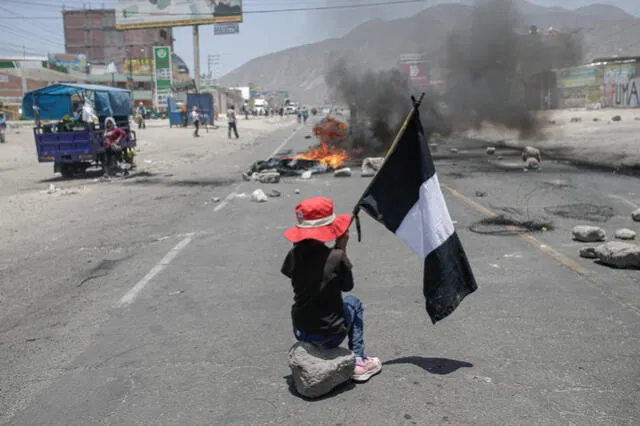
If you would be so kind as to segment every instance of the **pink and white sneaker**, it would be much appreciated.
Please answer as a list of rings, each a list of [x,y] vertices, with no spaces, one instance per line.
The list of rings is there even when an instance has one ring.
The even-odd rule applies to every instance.
[[[378,358],[374,357],[367,357],[361,362],[356,361],[354,372],[352,379],[356,382],[364,382],[368,381],[371,377],[379,373],[382,369],[382,364]]]

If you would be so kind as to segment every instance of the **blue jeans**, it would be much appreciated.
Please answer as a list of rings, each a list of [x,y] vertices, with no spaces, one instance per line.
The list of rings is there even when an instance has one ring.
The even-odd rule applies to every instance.
[[[307,334],[300,330],[294,329],[294,334],[297,340],[314,344],[320,347],[327,349],[336,348],[344,341],[345,337],[348,337],[348,347],[358,358],[365,358],[365,348],[363,336],[364,327],[363,322],[363,307],[360,299],[352,295],[348,295],[343,298],[344,304],[344,310],[347,330],[347,334],[341,334],[329,337],[325,337]]]

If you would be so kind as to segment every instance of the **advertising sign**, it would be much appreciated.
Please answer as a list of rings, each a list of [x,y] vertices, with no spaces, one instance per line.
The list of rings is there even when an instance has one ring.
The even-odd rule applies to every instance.
[[[218,23],[214,24],[214,35],[220,35],[239,34],[239,23],[235,23],[231,22],[232,23]]]
[[[586,67],[579,67],[567,69],[559,71],[558,80],[558,88],[567,88],[584,87],[598,84],[597,80],[599,71],[597,67],[588,66]]]
[[[235,23],[242,22],[242,0],[192,0],[188,1],[180,0],[115,0],[116,24],[116,29],[144,28],[186,26],[222,23]]]
[[[145,58],[141,59],[125,59],[124,64],[123,73],[129,74],[142,75],[152,75],[152,60]]]
[[[56,66],[61,66],[70,69],[86,73],[88,68],[88,63],[86,55],[82,54],[48,54],[48,60],[49,64]]]
[[[601,66],[581,66],[558,71],[557,77],[558,97],[558,106],[561,108],[580,108],[597,105],[602,106],[604,102],[604,68]]]
[[[172,94],[172,74],[171,53],[171,49],[170,46],[154,47],[154,77],[156,92],[156,108],[166,108],[168,104],[168,99]]]
[[[429,77],[428,62],[424,59],[423,55],[417,54],[406,54],[400,56],[399,65],[400,71],[408,76],[411,84],[417,87],[424,88],[429,85]]]
[[[628,105],[626,92],[630,86],[630,82],[636,78],[636,64],[633,63],[605,65],[604,76],[604,90],[605,106],[612,107],[617,107],[638,106],[636,105]]]

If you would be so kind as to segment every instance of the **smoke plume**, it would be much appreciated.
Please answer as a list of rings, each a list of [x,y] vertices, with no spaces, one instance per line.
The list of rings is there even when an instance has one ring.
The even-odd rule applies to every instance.
[[[540,105],[541,96],[538,86],[532,87],[531,77],[535,74],[564,66],[578,64],[581,58],[579,40],[564,36],[556,42],[545,42],[540,36],[524,34],[516,29],[529,27],[523,25],[512,0],[483,0],[477,3],[467,21],[461,23],[446,41],[443,62],[446,78],[446,91],[444,96],[454,118],[456,129],[479,128],[483,122],[518,131],[521,139],[540,135],[545,123],[530,111]]]
[[[351,148],[353,152],[364,155],[383,152],[391,143],[410,107],[410,91],[407,77],[398,70],[391,70],[376,72],[369,70],[362,72],[348,66],[347,60],[343,58],[338,60],[331,64],[325,76],[325,81],[333,99],[346,104],[351,108],[355,108],[357,116],[357,125],[351,127]]]

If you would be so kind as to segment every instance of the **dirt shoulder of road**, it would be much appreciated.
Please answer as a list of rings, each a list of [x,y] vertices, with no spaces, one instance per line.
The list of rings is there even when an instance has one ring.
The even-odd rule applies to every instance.
[[[580,164],[613,169],[640,169],[640,109],[605,109],[603,110],[561,110],[544,113],[543,119],[549,123],[545,131],[545,139],[519,140],[516,133],[488,126],[478,131],[467,132],[466,137],[497,143],[510,148],[521,148],[528,145],[541,149],[543,158],[572,161]],[[616,116],[620,116],[619,122],[612,119]]]
[[[54,242],[70,223],[91,223],[98,227],[107,226],[121,215],[126,215],[128,205],[133,204],[142,207],[147,201],[170,195],[181,190],[179,183],[187,183],[196,176],[204,177],[213,181],[233,172],[239,172],[238,165],[233,164],[233,154],[250,149],[259,143],[259,137],[295,125],[295,119],[275,118],[254,118],[238,121],[239,138],[228,139],[226,121],[216,122],[217,128],[200,128],[200,138],[193,137],[193,128],[170,128],[167,120],[148,121],[146,129],[137,130],[139,151],[136,158],[137,168],[129,179],[115,178],[108,182],[101,180],[101,170],[91,171],[85,176],[67,180],[53,174],[53,164],[38,164],[31,128],[13,129],[8,135],[8,143],[0,145],[0,237],[7,247],[46,247],[48,242]],[[130,185],[141,179],[148,179],[154,177],[161,178],[166,184],[159,190],[148,185]],[[85,220],[86,216],[101,215],[98,221]],[[4,262],[0,261],[0,271]]]

